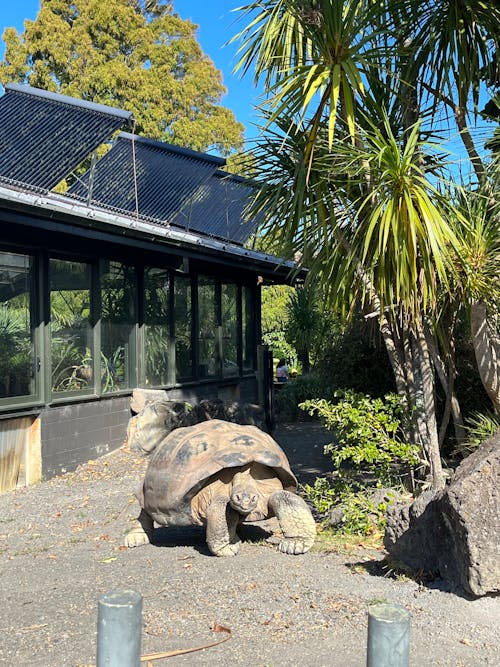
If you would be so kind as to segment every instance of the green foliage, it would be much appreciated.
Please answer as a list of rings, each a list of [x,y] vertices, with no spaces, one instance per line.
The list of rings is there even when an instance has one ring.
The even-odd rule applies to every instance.
[[[347,391],[338,391],[333,395],[338,399],[336,403],[323,399],[306,401],[299,406],[313,416],[319,416],[327,428],[335,432],[336,442],[325,447],[325,453],[330,455],[336,468],[347,465],[359,473],[368,474],[375,480],[378,486],[389,486],[420,463],[418,447],[400,440],[401,423],[405,416],[401,400],[397,395],[389,394],[382,399]]]
[[[311,360],[316,358],[322,343],[326,327],[329,322],[322,311],[318,288],[312,283],[300,288],[295,289],[286,305],[287,315],[287,323],[285,329],[285,339],[296,349],[304,373],[309,372]]]
[[[284,331],[279,330],[266,333],[261,336],[264,344],[268,345],[273,354],[274,358],[277,360],[282,358],[286,360],[290,367],[296,368],[298,364],[297,355],[295,349],[285,340]]]
[[[331,386],[332,390],[341,389],[349,389],[375,396],[382,396],[395,390],[394,378],[387,353],[378,333],[357,314],[351,322],[341,328],[332,326],[328,335],[324,337],[324,342],[315,366],[315,371],[325,385]]]
[[[295,420],[303,414],[299,408],[299,404],[303,402],[318,396],[324,396],[327,390],[321,381],[315,373],[310,374],[298,377],[284,384],[275,395],[275,409],[280,418],[287,420]]]
[[[441,175],[453,175],[443,152],[443,142],[457,131],[469,156],[468,168],[478,182],[484,181],[485,167],[467,120],[476,114],[480,90],[498,79],[500,5],[482,2],[386,2],[326,0],[255,0],[240,9],[247,23],[236,39],[241,40],[239,69],[255,71],[256,80],[263,79],[267,86],[267,112],[263,138],[255,150],[261,187],[253,209],[264,216],[264,228],[291,258],[298,251],[314,279],[324,288],[336,308],[347,319],[362,302],[380,325],[397,375],[398,387],[418,409],[412,413],[412,438],[422,442],[430,462],[433,484],[440,486],[443,480],[439,456],[432,370],[426,368],[426,355],[413,353],[410,344],[422,323],[437,315],[440,294],[445,291],[452,299],[458,291],[453,257],[460,252],[462,229],[453,225],[454,202],[443,196]],[[442,128],[438,120],[451,113],[452,125]],[[470,283],[483,283],[483,277],[472,273]]]
[[[462,457],[466,457],[478,448],[486,439],[495,434],[500,427],[500,419],[492,414],[473,413],[468,419],[465,427],[468,433],[468,437],[467,441],[459,445],[455,448],[454,453]]]
[[[17,393],[28,393],[29,389],[32,369],[31,363],[32,359],[31,342],[29,330],[29,323],[27,324],[28,313],[25,296],[20,295],[5,303],[0,303],[0,397],[8,396]]]
[[[13,27],[4,31],[5,56],[0,65],[0,83],[23,82],[40,88],[126,109],[132,112],[137,122],[136,131],[151,138],[164,140],[201,151],[213,148],[225,154],[242,147],[244,126],[237,122],[232,112],[219,104],[225,90],[220,72],[202,51],[196,39],[196,26],[175,13],[171,3],[145,3],[135,0],[44,0],[35,21],[25,21],[25,31],[19,35]]]
[[[261,315],[262,323],[262,332],[264,336],[278,332],[284,332],[288,318],[287,305],[295,289],[285,285],[274,285],[268,286],[262,288],[262,311]],[[276,352],[275,356],[279,356]]]
[[[262,291],[262,333],[263,342],[269,345],[275,357],[286,359],[289,365],[301,368],[305,374],[309,371],[310,363],[314,365],[319,356],[325,341],[335,328],[335,322],[329,313],[324,311],[324,300],[319,290],[313,285],[294,288],[282,285],[265,287]]]
[[[302,487],[306,496],[320,513],[328,516],[333,509],[338,508],[342,517],[335,531],[347,534],[367,535],[376,531],[383,530],[385,523],[385,513],[390,502],[383,501],[379,502],[374,501],[370,491],[357,484],[350,483],[342,479],[329,480],[323,477],[317,478],[312,486],[307,484]]]

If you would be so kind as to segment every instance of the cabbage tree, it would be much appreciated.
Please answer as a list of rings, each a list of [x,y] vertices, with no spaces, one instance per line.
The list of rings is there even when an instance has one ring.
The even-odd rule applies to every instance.
[[[495,5],[488,16],[482,2],[437,2],[346,0],[259,0],[240,9],[249,22],[236,38],[241,41],[239,68],[244,71],[254,68],[256,79],[264,79],[268,92],[264,113],[267,123],[257,154],[263,186],[254,207],[266,215],[268,233],[280,239],[284,253],[301,252],[304,264],[311,267],[311,280],[320,280],[328,289],[332,302],[348,315],[361,299],[369,316],[377,317],[388,350],[399,391],[406,399],[412,415],[412,440],[421,445],[429,460],[433,486],[443,485],[436,419],[428,321],[434,312],[440,290],[451,291],[455,281],[452,257],[456,256],[462,216],[454,215],[436,187],[439,149],[425,144],[434,120],[444,107],[454,103],[456,121],[462,121],[469,98],[475,96],[475,78],[481,68],[492,66],[495,41],[498,37],[498,11]],[[422,90],[427,98],[426,108],[421,108]],[[488,25],[478,28],[477,17]],[[466,140],[466,127],[458,126]],[[480,176],[482,165],[473,163]]]

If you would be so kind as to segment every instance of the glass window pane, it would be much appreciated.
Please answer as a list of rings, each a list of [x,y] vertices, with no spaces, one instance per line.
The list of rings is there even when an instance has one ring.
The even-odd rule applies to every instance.
[[[34,369],[34,347],[30,313],[30,279],[33,262],[31,256],[5,252],[0,252],[0,398],[7,398],[19,396],[27,396],[35,394]]]
[[[145,320],[144,324],[145,358],[145,376],[146,386],[163,386],[169,384],[169,370],[168,366],[169,348],[169,286],[170,282],[168,270],[150,267],[145,269],[144,276],[144,286]]]
[[[176,276],[174,280],[174,287],[175,303],[174,307],[175,329],[176,362],[176,377],[177,381],[188,379],[192,377],[192,358],[191,339],[192,317],[191,279],[187,277]]]
[[[237,286],[233,284],[222,284],[222,339],[223,361],[223,376],[230,376],[239,375],[238,358],[238,348],[237,344],[238,334],[237,307]]]
[[[136,284],[134,268],[118,262],[108,262],[101,274],[101,384],[103,392],[112,392],[132,386],[132,363],[130,346],[135,325]]]
[[[254,294],[252,288],[243,286],[242,291],[242,340],[243,348],[242,352],[243,358],[243,371],[249,371],[255,370],[255,331]]]
[[[93,390],[93,336],[90,307],[91,281],[91,264],[51,259],[49,271],[51,324],[52,392]]]
[[[199,324],[198,337],[198,374],[199,378],[213,377],[219,374],[218,367],[217,342],[217,315],[216,290],[214,281],[207,278],[200,277],[198,283],[198,320]]]

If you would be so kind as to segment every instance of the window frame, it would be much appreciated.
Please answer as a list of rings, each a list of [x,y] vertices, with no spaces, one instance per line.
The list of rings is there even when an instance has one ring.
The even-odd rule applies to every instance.
[[[0,398],[0,416],[18,409],[35,408],[45,405],[79,402],[130,394],[134,387],[145,387],[145,310],[144,273],[149,267],[164,270],[169,278],[165,327],[169,337],[167,383],[153,387],[164,389],[212,383],[219,384],[238,383],[245,377],[256,376],[256,346],[258,339],[258,289],[248,281],[228,278],[218,271],[211,272],[209,267],[203,270],[195,269],[188,273],[180,271],[169,264],[145,258],[137,262],[127,254],[108,252],[102,257],[92,256],[88,253],[79,254],[65,250],[21,247],[19,243],[7,243],[1,242],[0,251],[29,257],[32,264],[29,279],[30,307],[30,324],[36,371],[34,393],[27,396]],[[88,265],[90,274],[90,340],[93,345],[92,371],[94,380],[84,389],[52,392],[52,356],[50,265],[51,259]],[[102,326],[102,302],[103,278],[111,262],[123,265],[133,270],[135,290],[135,317],[129,333],[129,359],[128,364],[129,386],[112,391],[105,391],[101,376]],[[198,347],[199,313],[198,289],[203,278],[213,284],[215,328],[214,332],[215,374],[203,378],[199,372],[199,351]],[[187,281],[191,297],[191,323],[190,327],[191,357],[191,377],[176,377],[175,280]],[[231,375],[223,373],[223,356],[224,350],[222,314],[222,285],[234,285],[236,297],[236,353],[237,371]],[[244,341],[243,302],[245,290],[249,290],[248,301],[251,305],[253,315],[247,315],[252,328],[253,356],[253,369],[244,368]]]
[[[23,256],[29,258],[31,263],[28,279],[29,309],[30,342],[32,347],[32,359],[31,363],[34,382],[34,389],[32,393],[25,395],[0,397],[0,410],[14,410],[43,404],[45,396],[44,381],[45,360],[43,358],[43,320],[40,307],[42,292],[42,271],[40,257],[40,253],[30,248],[22,248],[1,243],[0,253],[5,253]]]

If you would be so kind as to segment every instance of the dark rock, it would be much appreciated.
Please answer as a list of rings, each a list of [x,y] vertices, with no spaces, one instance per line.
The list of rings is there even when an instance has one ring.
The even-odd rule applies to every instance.
[[[329,519],[329,524],[333,527],[337,527],[341,526],[344,520],[345,513],[342,505],[334,506],[330,512]]]
[[[415,570],[421,570],[433,575],[439,575],[436,550],[442,548],[446,539],[446,532],[443,530],[438,509],[436,509],[436,501],[441,496],[440,492],[425,491],[412,503],[397,503],[388,507],[386,515],[386,525],[384,539],[384,545],[388,552]]]
[[[451,583],[476,596],[500,592],[500,499],[499,495],[500,471],[500,430],[459,465],[448,487],[441,492],[426,492],[410,505],[396,505],[388,509],[384,544],[389,553],[413,568],[436,574]]]
[[[194,406],[192,411],[193,415],[193,424],[194,424],[213,419],[225,420],[225,411],[224,402],[220,399],[204,399]]]
[[[236,401],[231,401],[225,402],[220,399],[205,399],[193,407],[192,414],[192,424],[213,419],[218,419],[243,425],[254,425],[262,429],[264,422],[264,413],[260,406]]]
[[[166,392],[159,392],[155,399],[156,392],[147,389],[142,395],[138,390],[136,408],[143,399],[145,403],[139,412],[130,419],[127,429],[127,437],[128,445],[131,450],[146,455],[150,454],[170,432],[176,428],[188,426],[213,419],[218,419],[244,425],[249,423],[263,429],[264,416],[261,407],[250,404],[241,404],[237,402],[229,402],[225,404],[221,399],[206,399],[194,406],[182,401],[168,400]]]
[[[258,405],[247,403],[241,403],[237,401],[233,401],[225,404],[225,420],[242,425],[253,425],[263,430],[264,428],[265,417],[264,410]]]

